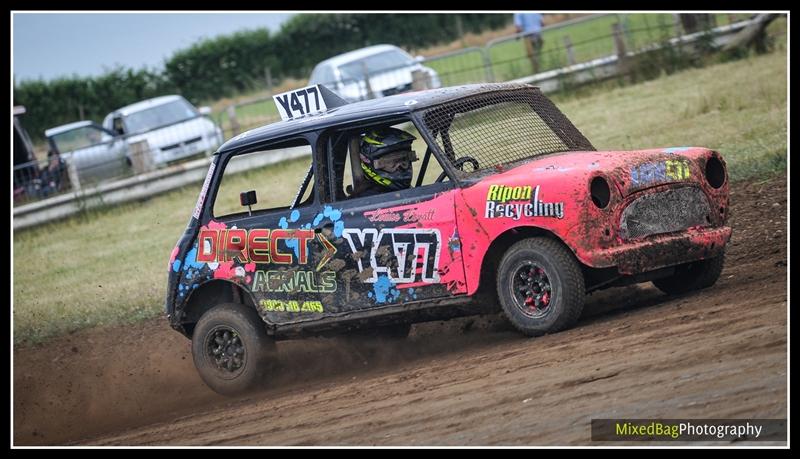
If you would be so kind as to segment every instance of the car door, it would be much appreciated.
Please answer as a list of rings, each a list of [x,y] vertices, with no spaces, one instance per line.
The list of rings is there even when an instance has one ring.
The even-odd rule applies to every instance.
[[[346,180],[337,180],[337,170],[352,170],[349,164],[336,166],[332,158],[328,178],[335,184],[330,188],[331,203],[325,206],[319,219],[315,218],[312,225],[317,231],[327,235],[337,251],[327,266],[336,273],[336,312],[347,312],[395,306],[466,293],[460,243],[454,209],[455,186],[448,180],[433,182],[442,169],[429,168],[428,174],[432,179],[412,182],[419,185],[402,191],[385,193],[373,196],[349,198],[342,193]],[[424,142],[417,134],[417,149],[426,150]],[[341,158],[342,149],[328,156]],[[399,125],[413,131],[413,126],[407,123]],[[352,157],[348,147],[347,158]],[[431,156],[429,162],[437,160]]]
[[[322,298],[335,291],[335,281],[322,270],[326,251],[332,251],[312,226],[320,212],[309,146],[304,147],[270,149],[234,157],[226,164],[215,197],[213,216],[201,227],[198,237],[198,262],[209,263],[215,279],[229,280],[244,285],[261,312],[270,323],[279,324],[316,318],[324,313]],[[271,165],[270,157],[279,153],[302,157],[285,165]],[[252,193],[250,198],[241,198],[240,193]],[[276,187],[275,180],[279,180],[284,187]],[[289,189],[297,190],[297,194],[293,196]],[[275,172],[275,168],[283,168],[280,173]],[[304,155],[302,150],[308,150],[309,156]]]

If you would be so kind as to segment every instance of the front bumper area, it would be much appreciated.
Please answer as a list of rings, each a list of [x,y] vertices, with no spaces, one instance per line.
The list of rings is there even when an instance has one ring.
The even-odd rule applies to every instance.
[[[715,257],[721,255],[724,251],[725,246],[730,239],[733,230],[729,227],[725,226],[714,228],[692,228],[676,233],[653,236],[637,241],[627,242],[615,247],[589,252],[586,262],[589,266],[597,268],[617,267],[620,273],[626,275],[639,274],[657,269]]]

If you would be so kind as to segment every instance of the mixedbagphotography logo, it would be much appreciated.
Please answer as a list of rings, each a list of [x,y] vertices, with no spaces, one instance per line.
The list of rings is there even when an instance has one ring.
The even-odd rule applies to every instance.
[[[591,441],[722,441],[726,442],[749,441],[786,441],[787,437],[786,419],[592,419],[591,424]]]

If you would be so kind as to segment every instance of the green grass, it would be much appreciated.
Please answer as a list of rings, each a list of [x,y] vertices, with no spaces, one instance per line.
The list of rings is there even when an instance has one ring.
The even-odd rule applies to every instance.
[[[568,99],[558,104],[562,110],[598,149],[622,149],[627,150],[676,146],[704,146],[718,150],[725,156],[732,179],[741,179],[785,170],[787,151],[787,73],[785,52],[779,51],[768,55],[691,70],[640,84],[595,93],[587,99]]]
[[[674,14],[650,13],[638,13],[636,14],[610,14],[598,16],[575,24],[548,29],[542,34],[543,42],[540,72],[565,67],[568,63],[564,39],[568,38],[572,45],[576,63],[614,54],[615,50],[612,33],[612,25],[618,22],[624,25],[626,46],[631,49],[637,49],[648,44],[657,43],[676,35]],[[496,81],[503,81],[523,77],[533,73],[533,69],[526,53],[524,41],[515,39],[496,44],[489,49],[489,58],[492,63],[492,72]],[[480,52],[475,51],[431,61],[426,64],[437,70],[445,86],[486,81],[486,74]],[[748,14],[716,14],[716,21],[719,26],[729,24],[732,17],[735,21],[747,18]]]
[[[576,62],[583,62],[613,54],[615,49],[612,34],[612,24],[619,22],[625,26],[627,47],[636,49],[648,44],[656,43],[676,35],[674,14],[658,13],[636,13],[632,14],[606,14],[575,24],[553,28],[544,32],[540,72],[569,65],[563,41],[567,36],[572,44]],[[522,40],[510,40],[496,45],[490,48],[488,57],[492,66],[487,70],[481,53],[475,50],[425,62],[438,72],[444,86],[493,81],[505,81],[530,75],[534,73]],[[276,121],[279,117],[272,99],[238,107],[236,113],[241,131]],[[739,20],[746,18],[748,14],[715,14],[717,25],[730,24],[730,19]],[[222,112],[214,115],[226,131],[226,137],[232,137],[228,113]]]
[[[92,212],[85,216],[14,233],[13,311],[15,343],[42,341],[53,336],[92,326],[133,321],[162,314],[169,255],[193,211],[200,185],[196,184],[146,201]],[[787,57],[785,48],[770,54],[686,71],[640,84],[592,92],[584,98],[562,98],[558,105],[598,149],[632,149],[695,145],[717,149],[726,157],[731,176],[736,179],[772,174],[785,169],[787,152]],[[302,159],[270,167],[258,173],[259,179],[271,184],[273,192],[259,199],[273,198],[276,206],[285,206],[294,195],[308,162]],[[243,189],[255,174],[234,178],[233,189]]]

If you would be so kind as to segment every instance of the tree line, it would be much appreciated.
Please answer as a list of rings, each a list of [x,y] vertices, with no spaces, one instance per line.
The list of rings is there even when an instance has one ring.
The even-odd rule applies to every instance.
[[[269,78],[275,83],[284,78],[306,78],[315,64],[331,56],[362,47],[382,43],[394,44],[412,52],[427,47],[450,42],[469,32],[475,33],[507,26],[512,20],[512,14],[298,14],[287,20],[276,34],[265,28],[248,30],[204,40],[176,52],[165,61],[163,70],[115,68],[97,77],[64,77],[51,80],[25,80],[14,84],[14,104],[27,106],[24,123],[32,138],[42,139],[44,129],[84,118],[99,121],[110,111],[140,100],[165,94],[178,93],[197,104],[265,87]]]

